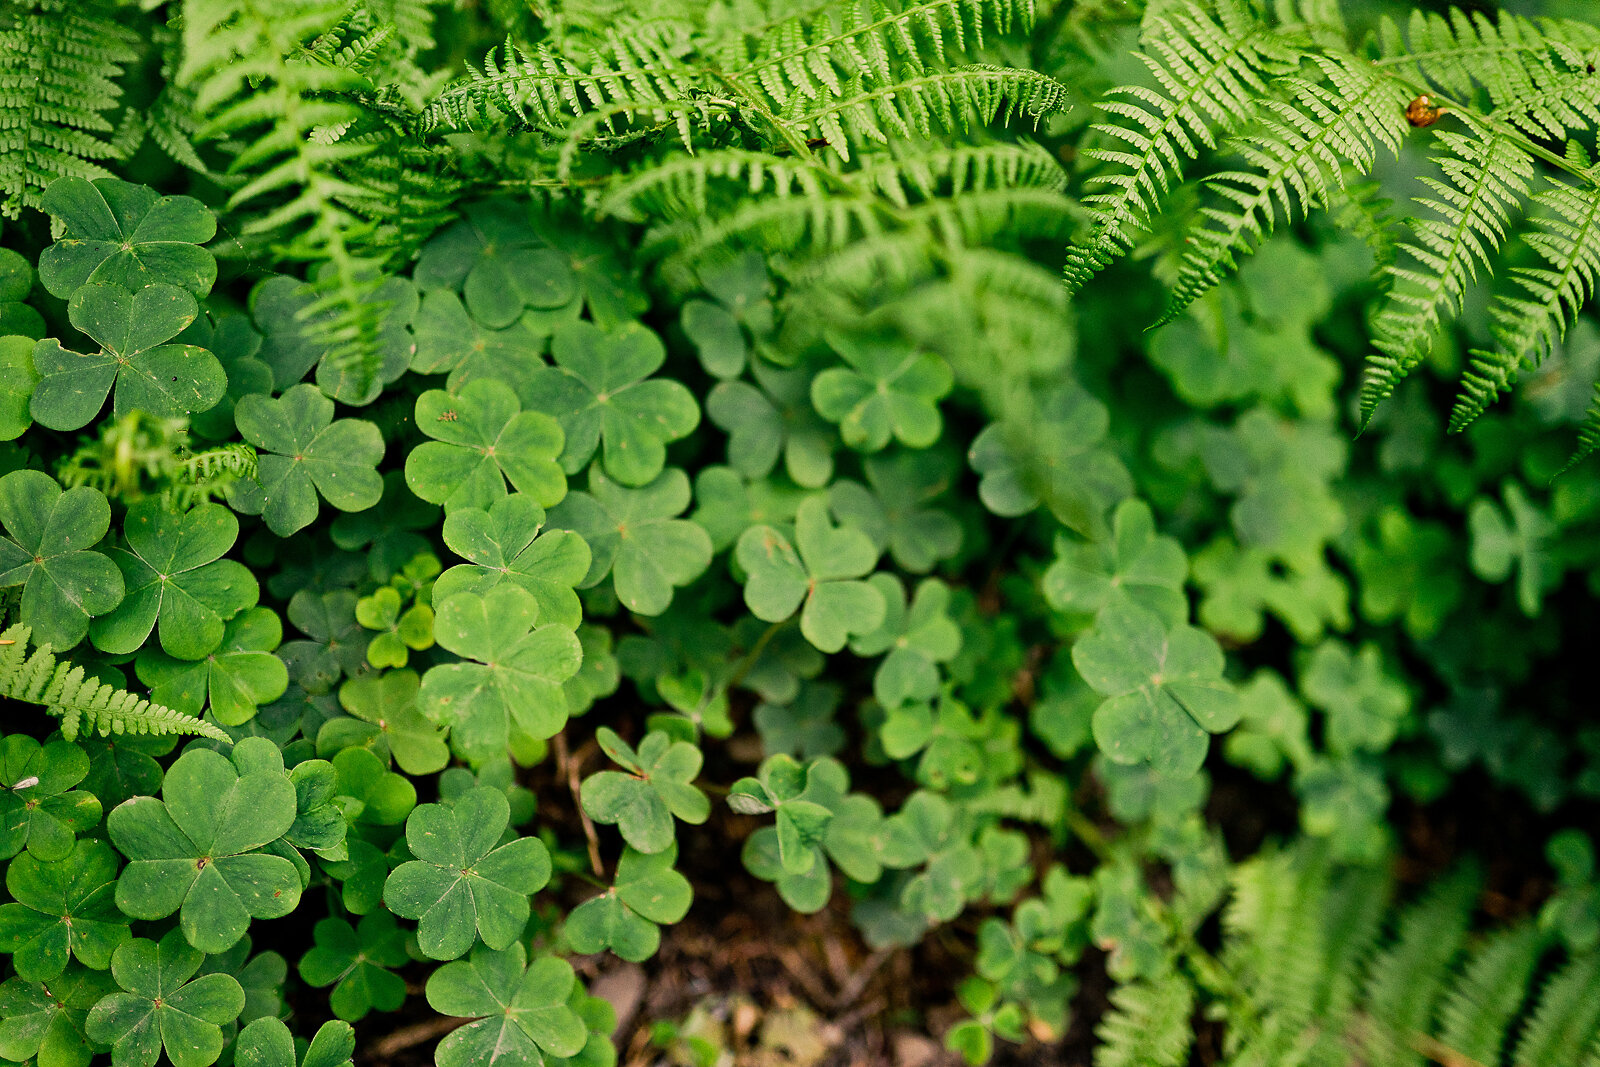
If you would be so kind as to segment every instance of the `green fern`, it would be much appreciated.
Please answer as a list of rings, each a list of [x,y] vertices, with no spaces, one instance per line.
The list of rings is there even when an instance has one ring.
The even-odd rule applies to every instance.
[[[1537,366],[1564,336],[1568,325],[1594,293],[1600,281],[1600,196],[1588,195],[1566,184],[1553,184],[1534,198],[1542,210],[1533,220],[1536,229],[1523,238],[1548,266],[1512,268],[1511,277],[1523,290],[1522,296],[1501,292],[1490,312],[1497,349],[1492,352],[1475,352],[1470,368],[1463,374],[1462,390],[1451,416],[1450,431],[1459,433],[1514,383],[1524,362]]]
[[[47,644],[28,652],[30,628],[15,624],[0,634],[0,697],[43,705],[48,713],[61,719],[62,734],[70,741],[84,733],[115,734],[191,734],[226,742],[229,738],[221,729],[210,723],[138,697],[87,675],[84,668],[58,659]]]
[[[117,141],[118,127],[108,114],[121,105],[122,91],[116,80],[140,55],[138,35],[117,23],[103,3],[70,3],[65,0],[15,0],[0,12],[0,214],[14,219],[24,207],[37,207],[43,188],[57,177],[100,178],[109,174],[99,162],[123,158],[131,146]]]
[[[1467,291],[1506,238],[1512,216],[1534,173],[1531,158],[1502,133],[1479,128],[1465,136],[1442,132],[1438,139],[1448,154],[1439,161],[1447,180],[1422,179],[1436,196],[1420,200],[1436,217],[1412,220],[1414,241],[1404,246],[1413,264],[1390,268],[1396,287],[1374,323],[1375,346],[1361,390],[1361,414],[1364,425],[1378,406],[1426,355],[1441,323],[1441,311],[1461,312]]]
[[[1187,1062],[1193,1035],[1190,1018],[1194,1002],[1194,991],[1191,983],[1169,968],[1152,977],[1120,986],[1111,995],[1111,1009],[1097,1028],[1096,1035],[1102,1043],[1095,1048],[1094,1067],[1180,1067]]]
[[[1338,55],[1312,57],[1324,81],[1285,78],[1282,83],[1294,93],[1292,101],[1266,101],[1264,118],[1231,146],[1252,169],[1219,173],[1207,181],[1224,202],[1202,210],[1212,224],[1187,237],[1191,245],[1157,327],[1173,320],[1192,302],[1237,268],[1236,255],[1249,252],[1276,228],[1279,216],[1287,223],[1329,203],[1333,193],[1344,188],[1346,166],[1370,170],[1381,148],[1397,156],[1406,132],[1404,90],[1354,58]]]
[[[1095,129],[1126,147],[1090,150],[1088,156],[1117,166],[1112,173],[1096,175],[1091,182],[1112,190],[1084,197],[1096,213],[1091,235],[1068,250],[1064,271],[1069,292],[1075,292],[1132,247],[1136,232],[1148,226],[1161,198],[1183,178],[1185,163],[1254,116],[1270,77],[1294,67],[1299,57],[1291,42],[1239,0],[1220,0],[1213,9],[1182,9],[1155,21],[1141,57],[1159,87],[1123,86],[1100,106],[1122,124],[1098,124]]]
[[[1547,938],[1536,927],[1526,926],[1503,931],[1488,938],[1475,951],[1446,994],[1440,1009],[1439,1040],[1443,1045],[1478,1063],[1495,1063],[1500,1059],[1503,1041],[1525,1003],[1536,967],[1547,946]]]

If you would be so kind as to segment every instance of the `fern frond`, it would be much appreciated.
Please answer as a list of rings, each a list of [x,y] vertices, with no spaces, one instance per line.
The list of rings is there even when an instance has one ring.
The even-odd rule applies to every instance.
[[[83,668],[58,659],[47,643],[28,652],[30,628],[15,624],[0,634],[0,697],[46,706],[46,711],[62,720],[61,732],[69,741],[90,730],[102,734],[190,734],[227,742],[230,737],[215,725],[144,699],[87,676]]]
[[[1111,1008],[1095,1031],[1101,1043],[1094,1052],[1095,1067],[1180,1067],[1187,1062],[1193,1036],[1190,1020],[1194,999],[1193,985],[1169,967],[1154,977],[1122,985],[1110,994]]]
[[[870,188],[899,208],[909,207],[913,201],[1004,188],[1035,188],[1056,191],[1064,189],[1067,178],[1055,156],[1035,142],[1026,140],[975,145],[934,145],[910,149],[892,145],[888,152],[867,156],[858,168],[842,176],[850,186]]]
[[[1591,951],[1587,955],[1573,959],[1544,986],[1537,1005],[1517,1043],[1513,1058],[1514,1067],[1559,1067],[1576,1062],[1600,1031],[1600,952]]]
[[[969,132],[974,126],[1026,116],[1037,122],[1045,116],[1067,110],[1067,89],[1055,80],[1037,72],[984,65],[971,65],[943,71],[914,72],[904,78],[866,81],[857,76],[841,86],[838,92],[820,101],[805,101],[809,106],[779,113],[775,124],[798,141],[820,138],[848,162],[852,146],[872,142],[885,145],[893,138],[931,138],[936,130]]]
[[[16,218],[23,207],[36,207],[44,187],[58,177],[73,176],[91,179],[109,175],[98,161],[123,158],[124,150],[117,142],[117,129],[107,114],[120,106],[122,93],[115,80],[140,56],[138,36],[115,21],[103,4],[49,0],[24,0],[8,4],[0,14],[0,215]]]
[[[1494,352],[1474,352],[1449,423],[1449,432],[1461,432],[1514,383],[1524,362],[1537,366],[1563,337],[1569,324],[1600,285],[1600,189],[1581,190],[1564,184],[1553,184],[1533,198],[1542,211],[1532,219],[1535,229],[1523,238],[1548,265],[1542,268],[1517,267],[1509,273],[1524,295],[1498,294],[1489,313],[1497,346]]]
[[[1145,52],[1139,54],[1158,86],[1122,86],[1102,108],[1122,122],[1099,124],[1094,128],[1123,145],[1087,153],[1118,168],[1114,173],[1096,176],[1092,181],[1111,190],[1086,197],[1096,216],[1089,238],[1069,249],[1064,271],[1069,292],[1075,292],[1132,247],[1135,231],[1147,227],[1158,201],[1182,178],[1185,164],[1254,115],[1270,75],[1282,73],[1299,60],[1291,39],[1260,19],[1241,0],[1218,0],[1214,12],[1186,6],[1155,21]]]
[[[1480,881],[1475,871],[1462,870],[1434,885],[1427,894],[1400,915],[1393,943],[1373,960],[1367,971],[1364,993],[1364,1008],[1372,1024],[1364,1028],[1363,1041],[1373,1062],[1397,1066],[1421,1061],[1412,1048],[1413,1035],[1427,1032],[1449,968],[1464,942]]]
[[[1369,421],[1375,409],[1428,353],[1444,312],[1460,313],[1468,288],[1506,238],[1510,221],[1533,176],[1532,159],[1503,132],[1470,124],[1468,134],[1440,133],[1438,139],[1448,154],[1440,160],[1446,180],[1422,179],[1436,196],[1420,200],[1435,216],[1412,220],[1414,240],[1404,246],[1414,265],[1392,267],[1389,271],[1397,284],[1375,322],[1375,353],[1370,356],[1360,398],[1362,425]]]
[[[1157,327],[1173,320],[1191,303],[1237,267],[1237,256],[1248,254],[1275,229],[1279,216],[1286,224],[1329,202],[1331,192],[1343,189],[1346,163],[1364,172],[1374,166],[1380,147],[1397,156],[1408,128],[1404,115],[1408,92],[1368,64],[1343,55],[1319,55],[1312,58],[1324,77],[1321,83],[1298,78],[1280,80],[1294,92],[1291,101],[1268,100],[1260,123],[1233,145],[1251,169],[1219,173],[1207,182],[1225,203],[1202,210],[1210,225],[1189,236],[1190,247]]]
[[[1390,19],[1379,28],[1384,65],[1410,68],[1455,100],[1469,100],[1480,85],[1490,99],[1491,113],[1536,138],[1562,138],[1600,121],[1600,79],[1589,69],[1586,54],[1600,46],[1600,29],[1572,20],[1532,20],[1504,12],[1494,19],[1482,13],[1469,13],[1456,9],[1447,16],[1415,10],[1403,35]]]
[[[1440,1011],[1439,1040],[1443,1045],[1474,1062],[1499,1063],[1505,1035],[1510,1030],[1526,1000],[1530,983],[1548,940],[1534,925],[1508,929],[1487,939],[1474,952],[1445,995]]]

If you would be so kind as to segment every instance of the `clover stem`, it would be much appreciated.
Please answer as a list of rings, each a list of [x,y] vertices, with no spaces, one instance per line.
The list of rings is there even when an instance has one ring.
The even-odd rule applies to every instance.
[[[771,624],[760,636],[736,667],[734,672],[723,684],[724,691],[730,690],[739,684],[754,666],[767,645],[772,639],[790,620],[786,619]]]
[[[564,728],[552,738],[552,744],[556,757],[558,774],[565,777],[586,837],[588,856],[596,879],[604,879],[604,866],[600,856],[597,832],[581,801],[579,772],[585,751],[581,750],[575,759],[569,750]]]

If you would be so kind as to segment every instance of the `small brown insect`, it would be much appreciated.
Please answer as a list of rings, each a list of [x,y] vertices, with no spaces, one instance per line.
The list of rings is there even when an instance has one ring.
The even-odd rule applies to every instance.
[[[1446,109],[1434,105],[1428,95],[1424,94],[1415,98],[1406,108],[1405,115],[1410,125],[1416,128],[1423,128],[1431,125],[1438,121],[1440,117],[1446,113]]]
[[[436,421],[451,422],[457,421],[457,414],[453,409],[445,411],[438,416]]]

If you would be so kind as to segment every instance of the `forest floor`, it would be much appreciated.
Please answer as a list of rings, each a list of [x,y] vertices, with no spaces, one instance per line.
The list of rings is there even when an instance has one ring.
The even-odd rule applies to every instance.
[[[679,867],[694,882],[695,902],[684,922],[664,928],[660,952],[643,964],[625,963],[606,953],[572,961],[592,994],[611,1001],[619,1021],[614,1036],[620,1067],[954,1067],[962,1061],[944,1049],[939,1036],[963,1016],[954,989],[968,973],[980,914],[937,929],[914,948],[873,951],[850,921],[848,897],[841,892],[817,915],[798,915],[781,900],[773,886],[748,875],[737,857],[743,838],[761,822],[719,806],[709,825],[684,838]],[[1487,887],[1480,905],[1487,924],[1533,914],[1549,892],[1539,848],[1549,829],[1525,805],[1468,777],[1448,797],[1427,806],[1398,801],[1393,816],[1402,847],[1397,869],[1402,886],[1421,885],[1469,853],[1484,863]],[[1074,970],[1078,988],[1065,1034],[1038,1031],[1025,1046],[998,1043],[995,1067],[1091,1067],[1095,1027],[1108,1008],[1111,986],[1100,950],[1091,947]],[[1218,768],[1207,813],[1236,857],[1254,853],[1266,839],[1293,832],[1293,797],[1226,768]],[[369,1019],[360,1028],[359,1067],[428,1067],[435,1042],[461,1021],[434,1016],[421,996],[412,996],[401,1014]],[[540,818],[567,840],[585,834],[576,804],[561,803],[572,761],[557,759],[533,770],[528,783],[541,798]],[[1197,1016],[1196,1064],[1220,1060],[1220,1028]],[[1080,864],[1070,852],[1061,858],[1074,870]]]

